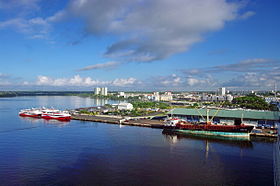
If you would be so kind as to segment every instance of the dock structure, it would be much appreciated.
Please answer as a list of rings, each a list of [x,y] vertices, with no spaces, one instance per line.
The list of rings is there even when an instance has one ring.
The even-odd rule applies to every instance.
[[[155,128],[161,128],[161,130],[164,126],[164,121],[145,119],[138,118],[132,119],[127,119],[119,117],[108,117],[104,116],[86,115],[72,115],[72,119],[77,120],[85,121],[100,122],[112,124],[128,125],[133,126],[137,126]]]

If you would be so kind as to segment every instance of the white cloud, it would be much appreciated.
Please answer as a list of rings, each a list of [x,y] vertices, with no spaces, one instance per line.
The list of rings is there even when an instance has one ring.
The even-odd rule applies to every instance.
[[[114,82],[113,80],[111,84],[115,86],[121,86],[121,87],[123,86],[132,85],[137,83],[137,80],[134,78],[126,78],[128,79],[121,78],[117,78],[119,79],[115,79]]]
[[[0,29],[12,28],[18,32],[20,32],[28,35],[32,38],[46,38],[51,28],[51,26],[46,20],[41,18],[42,17],[38,17],[30,19],[16,18],[0,22]]]
[[[236,19],[241,6],[238,2],[229,2],[225,0],[168,0],[155,0],[151,1],[147,0],[138,1],[124,0],[72,0],[68,8],[61,14],[68,17],[72,16],[84,19],[86,24],[86,32],[97,36],[111,34],[119,36],[120,40],[108,47],[106,54],[107,57],[115,58],[126,61],[133,61],[144,62],[163,59],[177,53],[186,51],[194,44],[202,40],[204,33],[218,30],[224,27],[226,22]],[[56,21],[56,18],[51,19]]]
[[[80,75],[75,75],[74,77],[70,78],[59,78],[55,79],[47,76],[38,76],[35,85],[44,86],[83,86],[85,87],[101,85],[112,86],[123,87],[133,85],[139,83],[136,79],[131,77],[129,78],[118,78],[114,80],[110,81],[105,81],[95,80],[89,77],[85,77],[85,78],[78,76]]]
[[[116,67],[120,65],[122,63],[114,61],[108,61],[110,62],[96,64],[89,66],[79,69],[79,71],[93,70],[100,69],[111,69]]]

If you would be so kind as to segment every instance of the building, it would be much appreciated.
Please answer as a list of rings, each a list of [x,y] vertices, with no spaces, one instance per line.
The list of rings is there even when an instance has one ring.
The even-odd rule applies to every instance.
[[[223,96],[227,95],[226,94],[226,88],[224,87],[220,88],[218,90],[218,95]]]
[[[208,109],[208,121],[218,124],[241,125],[239,124],[244,123],[246,125],[252,125],[256,126],[261,125],[269,125],[273,126],[278,125],[280,124],[280,112],[265,111],[249,110],[226,110]],[[172,115],[172,117],[177,117],[185,120],[191,122],[203,122],[207,121],[207,109],[191,109],[181,108],[177,108],[168,113],[170,114],[168,115]]]
[[[131,103],[127,103],[123,102],[124,103],[119,103],[117,106],[118,110],[132,110],[133,109],[133,105]]]
[[[153,100],[156,101],[160,101],[160,97],[159,92],[154,92],[153,95]]]
[[[222,102],[227,101],[232,102],[233,98],[233,96],[229,94],[223,95],[216,95],[208,94],[204,94],[202,95],[200,100],[203,101],[218,102]]]
[[[102,90],[98,87],[97,86],[94,90],[94,94],[97,95],[99,95],[101,91]]]
[[[94,94],[96,95],[100,95],[107,96],[108,95],[108,91],[107,87],[101,87],[103,88],[97,87],[94,89]]]
[[[164,94],[160,95],[160,101],[172,101],[173,99],[172,93],[170,92],[165,92]]]
[[[108,95],[108,91],[107,87],[102,87],[101,90],[101,95],[106,96]]]
[[[125,92],[118,92],[118,96],[125,97]]]

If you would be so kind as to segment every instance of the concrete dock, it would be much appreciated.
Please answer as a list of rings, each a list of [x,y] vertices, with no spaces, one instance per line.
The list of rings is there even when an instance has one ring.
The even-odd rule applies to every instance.
[[[164,125],[164,121],[145,119],[139,119],[141,118],[127,120],[121,117],[100,116],[92,115],[72,115],[72,119],[77,120],[85,121],[100,122],[114,124],[128,125],[135,126],[147,127],[154,128],[160,128],[162,129]]]

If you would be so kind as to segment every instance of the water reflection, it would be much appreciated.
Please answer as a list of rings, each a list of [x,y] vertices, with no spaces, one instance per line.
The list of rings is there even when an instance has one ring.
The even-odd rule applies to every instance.
[[[67,125],[71,122],[69,121],[62,121],[50,119],[49,120],[45,119],[38,118],[26,117],[20,117],[19,115],[19,118],[23,121],[28,122],[34,124],[44,123],[45,124],[56,125],[60,127],[62,127]]]
[[[211,152],[216,152],[218,149],[215,148],[216,145],[229,146],[231,146],[239,148],[239,157],[243,157],[243,149],[253,149],[253,144],[250,140],[246,139],[247,138],[243,139],[242,138],[238,140],[235,138],[225,138],[223,139],[219,138],[215,138],[207,136],[198,136],[187,134],[174,133],[170,132],[163,131],[162,133],[167,141],[173,146],[181,141],[190,140],[200,143],[202,142],[204,144],[203,148],[205,161],[208,161],[210,151]]]
[[[253,145],[250,139],[244,138],[237,139],[235,138],[217,138],[205,136],[198,136],[187,134],[181,134],[163,131],[163,134],[167,140],[170,144],[174,144],[179,142],[181,140],[186,140],[188,139],[200,141],[205,141],[205,143],[215,143],[228,145],[232,146],[236,146],[242,148],[253,148]]]

